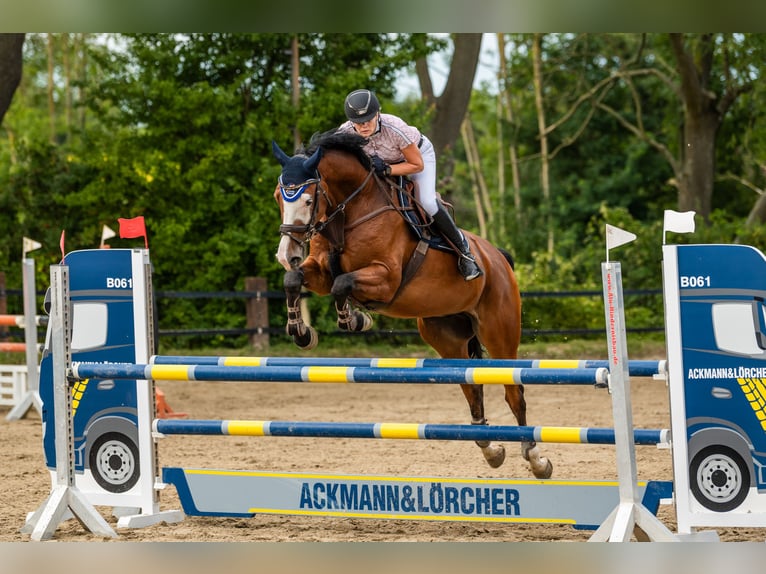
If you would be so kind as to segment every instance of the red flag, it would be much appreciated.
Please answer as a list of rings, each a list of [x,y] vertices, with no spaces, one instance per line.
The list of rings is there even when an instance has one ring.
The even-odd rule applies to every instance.
[[[145,246],[148,250],[148,240],[145,225],[145,221],[143,216],[138,216],[131,219],[118,218],[119,226],[119,232],[120,238],[129,238],[144,237],[145,241]]]

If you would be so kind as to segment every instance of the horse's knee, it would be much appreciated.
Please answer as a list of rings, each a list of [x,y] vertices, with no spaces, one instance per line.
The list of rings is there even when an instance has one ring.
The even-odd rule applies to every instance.
[[[283,281],[284,289],[288,292],[299,292],[302,286],[303,280],[303,272],[300,270],[290,270],[285,273]]]
[[[350,296],[354,285],[354,280],[350,273],[339,275],[335,280],[331,288],[331,294],[335,299],[336,301],[343,301]]]

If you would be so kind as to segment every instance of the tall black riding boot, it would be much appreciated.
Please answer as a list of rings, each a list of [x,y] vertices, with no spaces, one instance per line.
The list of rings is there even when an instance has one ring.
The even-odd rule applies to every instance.
[[[467,282],[476,278],[483,274],[470,251],[469,245],[444,206],[440,205],[438,210],[433,216],[433,221],[437,229],[454,247],[458,249],[458,270]]]

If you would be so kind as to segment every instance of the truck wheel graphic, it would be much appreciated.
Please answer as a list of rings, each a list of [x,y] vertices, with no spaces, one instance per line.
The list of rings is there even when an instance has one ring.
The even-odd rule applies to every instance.
[[[726,512],[737,508],[747,496],[750,484],[750,473],[747,466],[740,455],[730,448],[720,445],[712,445],[705,448],[695,455],[690,465],[690,476],[691,490],[698,502],[708,509],[717,512]]]
[[[140,475],[139,458],[138,450],[134,442],[129,438],[121,433],[112,432],[103,434],[97,438],[90,450],[89,459],[90,468],[94,478],[101,487],[110,492],[119,493],[127,491],[135,485]]]

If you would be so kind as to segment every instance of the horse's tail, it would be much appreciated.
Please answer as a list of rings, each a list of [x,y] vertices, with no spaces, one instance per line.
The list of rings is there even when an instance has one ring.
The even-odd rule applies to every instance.
[[[510,253],[503,249],[498,247],[498,249],[502,254],[508,262],[511,268],[515,270],[515,263],[513,258]]]
[[[475,335],[468,342],[468,349],[469,357],[473,359],[479,359],[483,358],[483,348],[479,340]],[[510,253],[500,247],[497,248],[507,261],[512,269],[515,269],[515,263],[513,258]]]

